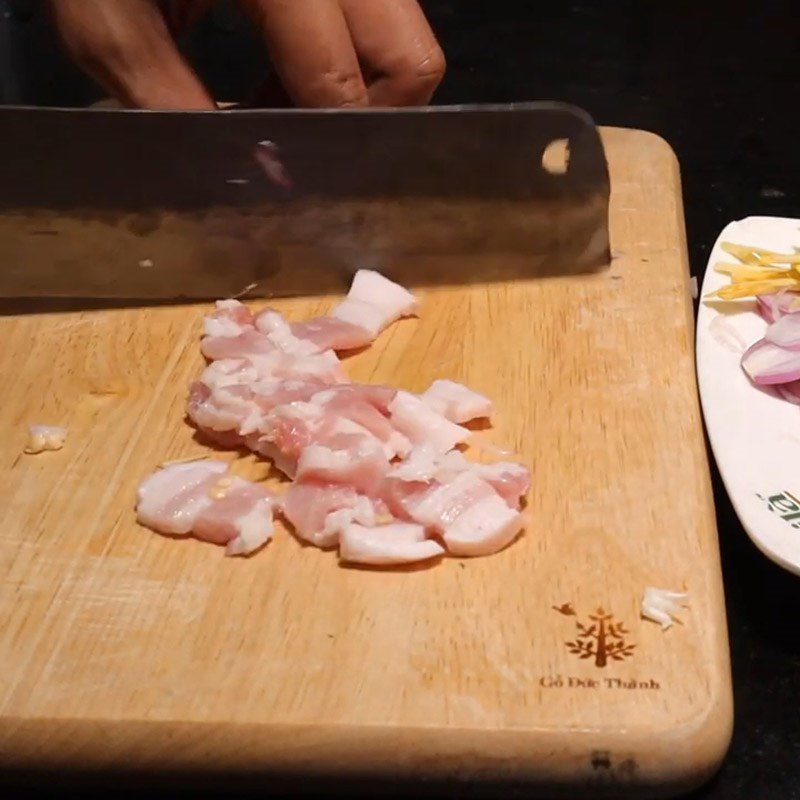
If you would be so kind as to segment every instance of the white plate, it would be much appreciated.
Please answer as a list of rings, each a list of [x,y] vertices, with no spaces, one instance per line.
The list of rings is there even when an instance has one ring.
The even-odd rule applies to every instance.
[[[719,242],[726,241],[789,253],[800,246],[800,219],[751,217],[730,224],[722,231],[710,256],[703,282],[698,314],[696,347],[699,390],[710,442],[722,478],[740,521],[754,543],[771,559],[796,574],[800,574],[800,408],[780,398],[771,391],[759,389],[752,385],[739,365],[743,351],[763,335],[766,324],[756,312],[754,302],[718,304],[701,299],[708,293],[729,283],[729,278],[713,271],[713,265],[720,261],[736,264],[736,259],[721,250]]]

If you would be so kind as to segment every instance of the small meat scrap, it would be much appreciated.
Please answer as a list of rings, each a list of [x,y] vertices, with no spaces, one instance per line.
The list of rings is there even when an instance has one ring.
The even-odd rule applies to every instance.
[[[60,450],[65,444],[67,433],[67,428],[58,426],[52,426],[37,424],[33,424],[29,426],[28,440],[24,452],[27,454],[36,454],[47,451],[53,451]]]
[[[641,605],[641,613],[643,617],[659,624],[663,630],[667,630],[675,621],[672,616],[683,606],[688,598],[688,594],[654,587],[646,587]]]
[[[331,316],[365,330],[367,334],[363,344],[369,344],[387,327],[400,318],[415,315],[418,305],[417,298],[407,290],[375,271],[361,269],[355,275],[350,290],[344,301],[334,309]]]
[[[469,430],[452,422],[441,414],[431,408],[417,396],[405,391],[398,391],[388,408],[392,425],[413,444],[429,443],[439,452],[444,453],[450,450],[458,444],[466,442],[470,435]]]
[[[175,535],[193,535],[200,540],[225,546],[227,555],[244,555],[259,549],[273,536],[273,510],[277,499],[264,487],[230,474],[226,463],[218,461],[195,461],[170,465],[154,473],[143,481],[138,489],[136,510],[138,522],[157,532]]]
[[[339,546],[339,558],[345,562],[385,566],[425,561],[444,554],[446,550],[437,542],[428,538],[424,527],[416,524],[395,522],[388,524],[370,527],[354,524],[346,525],[340,535]]]
[[[433,410],[452,422],[457,423],[464,423],[474,419],[491,417],[493,408],[492,401],[487,397],[478,393],[459,383],[448,380],[435,380],[428,389],[419,398]]]

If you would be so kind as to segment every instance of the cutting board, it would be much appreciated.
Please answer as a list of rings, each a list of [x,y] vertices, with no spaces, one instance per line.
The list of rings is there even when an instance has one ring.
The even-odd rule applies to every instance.
[[[482,447],[509,449],[533,469],[525,537],[493,557],[388,572],[339,567],[334,554],[303,546],[282,529],[264,551],[249,559],[226,559],[215,546],[156,535],[137,526],[132,510],[136,486],[159,462],[207,452],[183,419],[187,385],[202,367],[198,344],[204,306],[30,312],[0,317],[0,458],[0,765],[30,768],[296,772],[303,774],[513,780],[590,796],[627,789],[664,794],[698,783],[712,774],[729,744],[732,708],[723,596],[711,490],[694,374],[693,325],[678,166],[670,147],[649,132],[613,129],[603,132],[612,176],[612,264],[598,275],[424,290],[421,317],[394,325],[372,348],[346,361],[352,378],[421,390],[437,377],[456,379],[495,398],[496,426],[477,437]],[[639,617],[646,585],[689,591],[689,607],[668,631]],[[69,439],[60,452],[24,455],[28,423],[68,425]],[[279,303],[280,310],[297,319],[322,312],[332,300],[310,298]],[[263,478],[267,467],[251,457],[237,459],[236,473]]]

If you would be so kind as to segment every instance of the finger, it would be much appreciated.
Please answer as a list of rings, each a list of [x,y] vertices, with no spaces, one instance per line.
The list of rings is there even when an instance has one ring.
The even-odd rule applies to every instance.
[[[58,29],[68,51],[81,67],[126,106],[159,109],[211,109],[215,107],[211,97],[178,51],[154,0],[50,0],[51,9]]]
[[[445,71],[445,57],[420,7],[416,0],[339,0],[367,78],[369,97],[372,105],[398,106],[403,105],[422,105],[429,102]]]
[[[349,30],[340,6],[335,0],[241,0],[243,6],[253,20],[266,42],[274,65],[288,94],[297,105],[314,107],[347,107],[368,105],[368,96]]]

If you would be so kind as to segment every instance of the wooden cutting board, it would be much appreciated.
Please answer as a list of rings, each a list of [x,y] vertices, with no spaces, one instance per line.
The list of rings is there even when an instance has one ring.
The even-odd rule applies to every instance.
[[[204,306],[20,314],[0,317],[0,459],[0,765],[29,767],[300,771],[307,773],[509,779],[569,786],[572,795],[630,788],[669,793],[711,775],[729,744],[732,710],[725,618],[713,504],[694,375],[693,325],[678,166],[670,147],[648,132],[613,129],[604,132],[613,186],[611,217],[613,264],[599,275],[425,291],[421,318],[397,323],[369,350],[347,361],[352,378],[421,390],[438,376],[462,381],[496,399],[496,426],[478,439],[512,450],[534,470],[525,538],[490,559],[450,559],[430,568],[388,572],[340,568],[334,554],[302,546],[282,529],[266,550],[249,559],[227,559],[212,545],[160,537],[136,526],[132,508],[136,484],[160,462],[206,452],[183,419],[187,384],[201,367],[198,340]],[[667,633],[638,615],[643,589],[650,585],[689,591],[690,607]],[[24,456],[27,424],[38,422],[68,425],[68,443],[60,452]],[[279,304],[286,314],[302,318],[323,311],[329,301],[306,299]],[[246,457],[234,467],[242,476],[265,476],[266,466]],[[602,618],[603,640],[584,634],[591,624]]]

